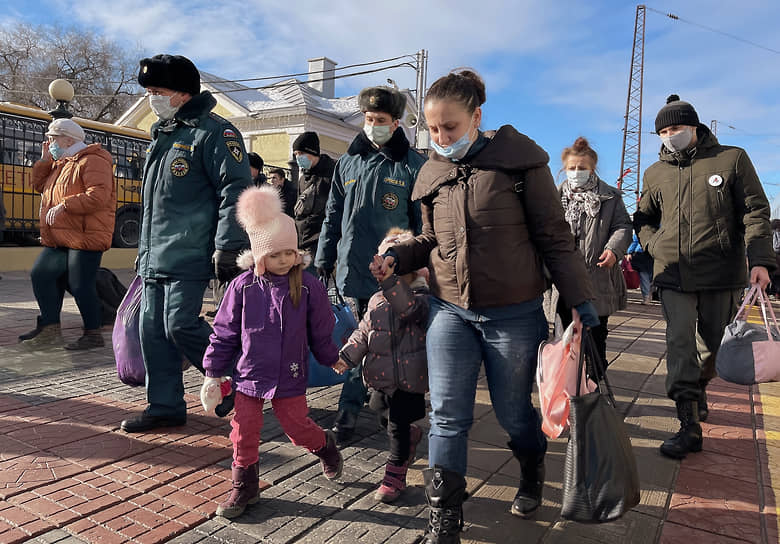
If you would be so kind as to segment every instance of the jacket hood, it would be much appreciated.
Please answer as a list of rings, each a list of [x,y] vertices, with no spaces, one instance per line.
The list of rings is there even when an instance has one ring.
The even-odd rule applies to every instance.
[[[659,155],[660,160],[664,162],[676,165],[686,163],[693,159],[699,150],[715,147],[720,145],[716,137],[707,126],[700,123],[697,127],[697,143],[695,147],[691,149],[678,152],[670,152],[662,143]]]
[[[350,145],[347,151],[347,155],[359,155],[363,156],[375,152],[381,153],[395,162],[398,162],[405,158],[410,147],[409,142],[402,129],[398,127],[393,134],[390,140],[378,149],[374,145],[368,138],[362,129]]]
[[[62,160],[66,160],[77,161],[81,158],[88,155],[96,155],[106,160],[111,164],[113,164],[113,159],[109,152],[104,149],[99,143],[93,143],[71,156],[63,158]]]
[[[335,167],[335,161],[328,155],[323,153],[315,166],[309,170],[305,171],[305,174],[324,177],[332,177]]]
[[[548,153],[527,136],[519,132],[510,125],[504,125],[496,131],[488,131],[483,134],[489,141],[482,150],[467,163],[461,163],[453,162],[431,151],[429,160],[423,165],[414,188],[413,198],[418,199],[432,193],[443,181],[457,175],[458,167],[467,167],[488,170],[519,171],[546,166],[549,160]]]

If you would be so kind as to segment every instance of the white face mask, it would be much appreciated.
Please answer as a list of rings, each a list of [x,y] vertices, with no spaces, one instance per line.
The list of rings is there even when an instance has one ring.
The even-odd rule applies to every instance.
[[[368,138],[374,143],[379,146],[381,146],[388,142],[392,137],[391,125],[365,125],[363,130]]]
[[[149,95],[149,104],[154,113],[162,120],[168,120],[173,118],[179,108],[178,106],[172,106],[170,100],[171,96],[161,95]]]
[[[659,136],[663,144],[669,151],[673,153],[687,149],[693,140],[693,135],[694,127],[690,127],[670,136]]]
[[[592,172],[591,170],[566,170],[567,179],[570,185],[576,188],[582,187],[587,184],[590,179]]]

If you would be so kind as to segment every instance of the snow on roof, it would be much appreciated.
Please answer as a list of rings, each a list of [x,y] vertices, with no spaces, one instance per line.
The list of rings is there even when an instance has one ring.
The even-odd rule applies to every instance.
[[[254,89],[243,84],[229,81],[209,73],[201,72],[201,79],[204,84],[250,112],[258,112],[298,106],[303,106],[342,119],[350,117],[359,112],[356,96],[340,98],[324,98],[307,84],[296,79],[291,79],[277,83],[263,89]]]

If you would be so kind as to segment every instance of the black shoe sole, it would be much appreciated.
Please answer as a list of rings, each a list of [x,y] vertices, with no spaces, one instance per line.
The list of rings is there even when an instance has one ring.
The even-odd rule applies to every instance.
[[[141,433],[161,428],[178,427],[186,425],[186,419],[180,420],[172,420],[164,419],[153,422],[149,422],[148,424],[138,424],[128,423],[127,426],[125,421],[121,422],[120,429],[128,433]]]

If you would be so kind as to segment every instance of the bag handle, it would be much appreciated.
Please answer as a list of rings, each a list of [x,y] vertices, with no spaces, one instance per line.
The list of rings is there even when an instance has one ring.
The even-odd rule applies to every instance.
[[[613,406],[617,406],[614,396],[611,385],[607,377],[606,368],[606,361],[602,360],[597,348],[593,339],[590,327],[583,327],[581,338],[581,345],[579,357],[577,376],[577,385],[576,392],[579,397],[582,393],[581,389],[583,369],[585,365],[586,350],[591,361],[598,389],[601,394],[606,395]]]
[[[775,341],[770,330],[770,321],[767,316],[767,307],[771,318],[771,323],[780,335],[780,327],[771,304],[766,300],[764,290],[762,287],[757,290],[760,302],[764,324],[766,328],[768,339],[768,341],[773,342]]]
[[[741,316],[746,320],[750,310],[755,305],[758,294],[759,287],[758,284],[753,284],[747,294],[744,298],[743,302],[734,318],[734,322],[735,321],[739,320]]]

